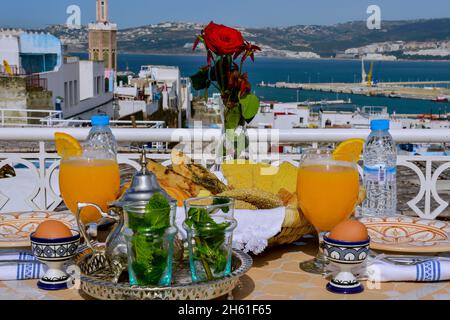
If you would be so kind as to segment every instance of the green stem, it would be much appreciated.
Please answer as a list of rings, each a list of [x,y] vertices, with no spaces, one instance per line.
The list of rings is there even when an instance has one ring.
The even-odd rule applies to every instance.
[[[207,279],[210,281],[214,280],[214,277],[212,273],[211,269],[208,263],[203,256],[204,255],[200,255],[202,264],[207,276]],[[198,237],[194,237],[197,247],[202,247],[203,245],[201,239],[197,236]],[[198,215],[195,220],[196,220],[197,223],[200,223],[200,215]]]
[[[239,70],[242,75],[243,70],[243,67],[244,59],[241,59],[240,65],[240,69]],[[244,53],[244,55],[247,55],[247,53]]]
[[[210,267],[208,263],[203,256],[202,254],[201,257],[201,262],[206,273],[208,281],[210,281],[214,280],[214,277]],[[200,238],[196,237],[194,238],[197,246],[202,246],[202,243]]]

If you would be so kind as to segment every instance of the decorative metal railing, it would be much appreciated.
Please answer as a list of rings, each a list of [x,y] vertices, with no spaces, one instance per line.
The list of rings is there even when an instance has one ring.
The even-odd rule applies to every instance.
[[[59,158],[49,146],[55,131],[63,131],[71,134],[80,140],[85,140],[89,129],[73,128],[56,129],[48,128],[0,128],[0,168],[7,164],[17,167],[18,176],[13,178],[0,179],[0,213],[18,209],[23,210],[53,210],[59,206],[62,200],[59,193],[58,174]],[[412,155],[400,155],[398,159],[398,165],[409,168],[414,176],[413,180],[417,182],[418,191],[416,195],[406,201],[407,206],[421,218],[434,219],[440,215],[449,213],[449,199],[450,189],[449,180],[445,178],[446,172],[450,167],[450,157],[445,155],[416,156]],[[113,129],[114,134],[120,143],[179,142],[197,142],[204,143],[221,137],[221,130],[213,129]],[[291,144],[306,143],[316,145],[323,142],[336,143],[346,139],[358,137],[365,138],[370,133],[366,130],[320,129],[300,129],[287,131],[265,130],[249,130],[250,140],[268,136],[275,137],[276,143],[287,145]],[[437,143],[441,144],[450,143],[450,130],[393,130],[392,134],[397,143]],[[139,153],[120,153],[118,159],[119,163],[139,169]],[[297,154],[280,154],[278,158],[269,159],[275,165],[285,161],[298,164],[301,156]],[[170,155],[166,153],[152,153],[147,154],[149,158],[161,161],[166,165],[170,165]],[[34,151],[30,152],[13,150],[17,142],[27,142],[34,145]],[[9,148],[1,146],[8,144]]]

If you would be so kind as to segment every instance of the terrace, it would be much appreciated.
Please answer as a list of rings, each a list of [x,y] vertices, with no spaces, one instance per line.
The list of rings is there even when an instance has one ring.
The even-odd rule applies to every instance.
[[[0,190],[0,212],[5,212],[6,208],[18,207],[22,210],[54,210],[61,204],[62,200],[59,193],[57,174],[59,159],[55,152],[52,142],[54,138],[54,133],[61,130],[70,134],[82,142],[87,136],[89,129],[85,128],[31,128],[0,128],[0,149],[0,167],[7,165],[21,165],[28,169],[29,185],[25,186],[29,193],[21,192],[22,199],[13,198],[4,194],[8,189],[7,185],[14,185],[15,178],[3,180]],[[398,166],[409,169],[408,180],[415,180],[418,187],[417,194],[404,201],[409,211],[423,218],[433,219],[441,215],[449,214],[449,193],[450,188],[445,177],[446,172],[450,167],[450,158],[446,156],[408,156],[398,156]],[[219,140],[221,130],[213,129],[202,130],[198,129],[163,129],[117,128],[112,130],[119,143],[123,145],[155,143],[177,143],[188,138],[195,142]],[[311,129],[282,131],[254,129],[249,129],[250,140],[256,141],[262,135],[270,136],[276,133],[279,144],[310,144],[316,147],[318,143],[337,143],[350,138],[367,138],[368,130],[351,129],[347,130],[337,129]],[[397,143],[437,143],[441,144],[450,143],[450,130],[392,130],[392,135]],[[137,169],[141,168],[138,162],[139,154],[128,148],[123,148],[118,159],[120,164]],[[266,161],[277,163],[285,161],[296,163],[300,160],[300,155],[292,154],[280,154],[273,158]],[[162,162],[166,165],[170,165],[170,154],[160,149],[159,152],[150,152],[148,157]],[[17,148],[10,148],[6,151],[6,143],[15,146],[22,142],[27,143],[27,151],[21,151]]]
[[[62,130],[57,128],[28,128],[0,128],[0,167],[7,164],[20,167],[17,178],[0,179],[0,212],[11,212],[11,207],[21,211],[36,210],[62,210],[57,177],[59,158],[54,151],[53,140],[54,132]],[[346,296],[336,296],[323,289],[327,281],[320,276],[307,274],[299,270],[299,263],[311,258],[317,248],[316,240],[308,236],[293,244],[273,248],[254,258],[253,268],[240,281],[240,286],[232,292],[235,299],[346,299]],[[450,215],[449,200],[448,170],[450,166],[450,156],[398,156],[398,164],[403,173],[408,173],[399,178],[402,210],[404,214],[413,215],[428,219],[445,219]],[[138,152],[133,151],[132,146],[149,143],[176,143],[190,138],[194,142],[204,142],[216,140],[222,135],[219,129],[167,129],[113,128],[113,133],[121,146],[118,160],[122,168],[140,169]],[[350,138],[366,138],[370,131],[355,129],[310,129],[283,131],[252,129],[249,133],[250,139],[255,141],[262,135],[276,135],[279,143],[284,145],[295,144],[316,146],[323,143],[335,144]],[[447,283],[386,283],[372,285],[367,283],[365,292],[356,298],[361,299],[387,299],[391,298],[410,299],[447,299],[449,286]],[[70,290],[59,292],[47,292],[44,296],[36,289],[34,280],[27,280],[17,286],[2,282],[0,288],[8,295],[25,299],[84,299],[89,298],[77,290]],[[391,130],[396,143],[450,143],[450,130]],[[148,158],[156,160],[166,165],[170,165],[170,155],[166,149],[149,151]],[[278,158],[266,160],[275,164],[285,161],[297,164],[300,158],[299,154],[280,154]],[[89,128],[64,128],[63,130],[81,141],[87,137]],[[26,151],[17,147],[23,143],[27,145]],[[16,183],[22,178],[21,183]]]

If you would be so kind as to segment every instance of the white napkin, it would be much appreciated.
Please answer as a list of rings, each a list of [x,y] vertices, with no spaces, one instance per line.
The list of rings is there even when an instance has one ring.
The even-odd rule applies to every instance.
[[[450,260],[435,258],[429,258],[431,259],[412,265],[400,265],[385,261],[385,260],[376,259],[368,263],[366,268],[365,275],[370,282],[403,282],[407,281],[422,282],[432,282],[450,280]]]
[[[0,281],[17,280],[39,279],[44,275],[46,267],[45,265],[40,263],[30,252],[20,252],[8,251],[6,252],[0,252]]]
[[[257,255],[263,252],[267,248],[269,239],[280,233],[285,218],[286,208],[282,207],[280,208],[265,210],[235,210],[235,218],[238,222],[238,226],[235,231],[233,237],[233,246],[235,249],[242,250],[245,252],[251,252]]]
[[[268,247],[268,240],[278,234],[281,230],[285,217],[285,207],[266,210],[235,210],[234,216],[238,223],[238,225],[233,235],[233,247],[236,249],[255,254],[260,254]],[[185,209],[180,207],[177,210],[176,223],[181,235],[183,239],[186,239],[186,233],[182,226],[185,219]]]

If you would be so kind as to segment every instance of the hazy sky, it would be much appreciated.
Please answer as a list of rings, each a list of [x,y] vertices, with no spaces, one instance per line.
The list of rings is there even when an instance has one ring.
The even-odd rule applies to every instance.
[[[363,20],[367,18],[366,10],[369,4],[378,4],[382,10],[382,19],[390,20],[399,19],[434,18],[450,17],[450,0],[444,0],[219,0],[110,0],[110,16],[112,21],[118,23],[120,28],[130,27],[167,21],[188,21],[204,23],[212,20],[226,24],[234,25],[260,27],[265,26],[282,26],[300,24],[331,24],[356,20]],[[65,23],[67,16],[66,11],[67,5],[76,4],[81,7],[83,24],[93,21],[95,16],[95,0],[1,0],[0,19],[0,27],[40,27],[51,24],[60,23]]]

